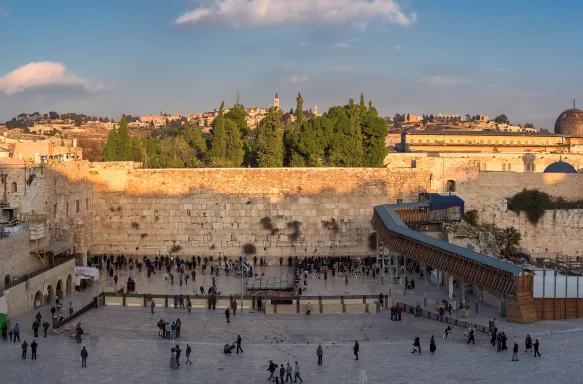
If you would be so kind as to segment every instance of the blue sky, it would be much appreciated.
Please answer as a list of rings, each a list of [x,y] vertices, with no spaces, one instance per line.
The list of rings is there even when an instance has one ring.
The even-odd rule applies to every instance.
[[[245,106],[270,104],[277,89],[284,109],[294,108],[297,92],[301,92],[307,106],[318,104],[321,111],[364,93],[385,116],[403,113],[507,114],[513,123],[531,122],[552,130],[557,115],[571,106],[573,97],[583,101],[582,56],[583,2],[568,0],[463,1],[459,0],[315,0],[105,0],[101,1],[77,0],[0,0],[0,122],[23,112],[77,112],[118,118],[121,114],[176,113],[198,113],[218,107],[223,99],[231,106],[238,90]]]

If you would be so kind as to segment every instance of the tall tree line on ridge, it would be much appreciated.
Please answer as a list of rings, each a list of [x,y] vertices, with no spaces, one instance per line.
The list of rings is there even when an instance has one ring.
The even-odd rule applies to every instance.
[[[275,108],[270,109],[254,131],[247,128],[244,105],[235,105],[226,114],[223,101],[213,122],[211,132],[205,135],[200,127],[184,121],[178,125],[157,130],[145,138],[132,138],[124,116],[117,127],[111,130],[104,151],[104,161],[120,161],[131,160],[143,162],[145,167],[154,168],[237,167],[381,167],[388,152],[385,142],[387,131],[387,122],[380,116],[370,100],[366,106],[362,93],[358,105],[351,98],[346,106],[334,106],[321,116],[315,116],[309,111],[303,111],[303,97],[298,93],[294,122],[290,120],[291,115]]]

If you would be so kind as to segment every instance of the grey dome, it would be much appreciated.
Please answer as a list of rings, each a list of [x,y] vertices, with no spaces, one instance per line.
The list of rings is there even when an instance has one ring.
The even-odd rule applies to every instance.
[[[566,162],[560,161],[553,163],[546,167],[544,171],[544,173],[577,173],[576,169],[573,166]]]
[[[555,125],[555,133],[570,136],[583,136],[583,111],[574,107],[563,112],[557,119]]]

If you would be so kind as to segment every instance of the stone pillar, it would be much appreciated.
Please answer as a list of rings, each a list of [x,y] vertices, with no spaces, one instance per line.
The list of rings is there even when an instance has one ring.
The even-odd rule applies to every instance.
[[[448,283],[449,293],[449,301],[452,301],[453,297],[453,289],[454,291],[453,282],[453,276],[451,275],[449,275]]]
[[[461,304],[465,305],[466,303],[466,296],[465,287],[465,283],[462,279],[461,284],[461,301],[460,306]]]

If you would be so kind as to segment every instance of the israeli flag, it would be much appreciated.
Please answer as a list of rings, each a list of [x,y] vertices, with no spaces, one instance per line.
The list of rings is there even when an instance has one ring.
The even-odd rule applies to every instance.
[[[243,257],[242,262],[243,266],[248,270],[252,267],[250,265],[247,261],[246,257]]]

